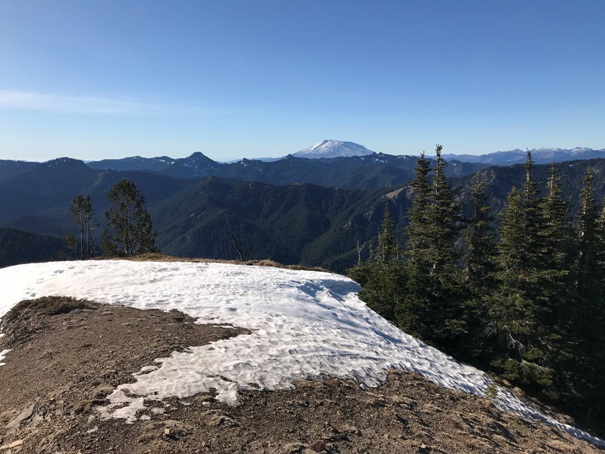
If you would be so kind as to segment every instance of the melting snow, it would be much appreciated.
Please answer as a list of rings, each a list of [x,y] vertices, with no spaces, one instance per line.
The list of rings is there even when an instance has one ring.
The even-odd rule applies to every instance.
[[[5,283],[0,301],[0,317],[21,300],[52,295],[68,296],[145,309],[179,310],[197,319],[197,323],[229,324],[250,329],[252,333],[173,353],[170,357],[157,360],[157,367],[145,367],[135,376],[138,381],[120,386],[108,397],[110,404],[101,410],[104,417],[114,417],[134,421],[145,400],[160,400],[173,396],[183,398],[215,388],[218,400],[231,404],[238,404],[240,390],[255,388],[266,390],[291,388],[297,379],[330,376],[357,379],[361,386],[377,386],[386,376],[386,370],[392,368],[418,372],[441,386],[483,396],[493,383],[485,373],[459,362],[403,332],[369,309],[357,296],[359,285],[344,276],[329,273],[212,263],[104,261],[60,262],[23,265],[0,269],[0,282]],[[576,428],[562,424],[541,414],[498,386],[496,402],[499,407],[527,418],[536,418],[605,448],[605,443]],[[11,362],[4,350],[0,355],[0,361]]]
[[[5,364],[2,361],[4,360],[7,353],[11,351],[9,350],[2,350],[4,351],[0,351],[0,366],[2,366]]]

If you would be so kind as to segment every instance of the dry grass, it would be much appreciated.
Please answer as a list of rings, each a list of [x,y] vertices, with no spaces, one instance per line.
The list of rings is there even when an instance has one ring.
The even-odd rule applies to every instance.
[[[268,259],[243,261],[199,258],[177,257],[161,253],[148,253],[132,257],[126,258],[126,260],[139,261],[170,262],[182,262],[205,263],[223,263],[252,266],[264,266],[273,267],[296,270],[301,270],[325,272],[331,272],[327,270],[319,267],[308,267],[301,265],[285,265]]]

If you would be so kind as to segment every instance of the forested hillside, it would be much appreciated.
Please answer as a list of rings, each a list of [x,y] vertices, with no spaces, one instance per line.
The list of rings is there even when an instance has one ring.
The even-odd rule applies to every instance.
[[[492,169],[478,174],[468,186],[457,186],[471,194],[461,199],[444,177],[445,160],[438,159],[434,168],[422,156],[418,161],[415,179],[410,185],[414,194],[412,206],[407,212],[404,242],[397,242],[389,210],[386,205],[379,242],[368,259],[350,270],[351,275],[366,288],[360,295],[372,308],[407,332],[465,361],[494,372],[528,392],[569,412],[584,425],[598,431],[604,431],[605,393],[602,386],[605,358],[605,209],[603,203],[603,162],[592,161],[561,166],[536,167],[528,152],[526,165],[505,169]]]
[[[112,186],[124,178],[134,181],[145,194],[150,205],[187,187],[191,182],[157,175],[145,172],[122,172],[90,169],[82,161],[66,158],[62,158],[37,165],[32,169],[0,182],[0,227],[5,227],[34,232],[61,236],[75,228],[70,217],[69,206],[73,198],[79,194],[86,194],[91,196],[98,223],[104,223],[104,213],[109,207],[106,195]]]
[[[61,256],[60,252],[64,251],[65,246],[62,238],[36,234],[10,229],[0,228],[0,268],[23,263],[41,262],[58,260]]]
[[[554,163],[556,171],[560,178],[560,185],[563,199],[569,204],[569,215],[573,215],[578,207],[579,196],[587,170],[591,168],[594,176],[594,191],[597,200],[600,204],[605,196],[605,159],[592,159],[558,163]],[[478,172],[485,184],[483,191],[492,216],[496,216],[506,204],[506,199],[512,187],[519,187],[523,182],[526,176],[523,163],[512,166],[492,167]],[[471,197],[474,175],[451,179],[453,189],[467,207]],[[551,164],[534,165],[533,173],[539,195],[545,194],[547,190],[547,185]]]
[[[37,163],[22,161],[0,160],[0,181],[5,180],[26,172],[40,165],[41,164]]]
[[[170,199],[165,200],[150,209],[158,232],[158,245],[162,251],[179,256],[238,259],[239,255],[234,241],[241,250],[244,259],[258,259],[269,258],[285,264],[304,264],[310,266],[320,266],[341,271],[357,261],[357,241],[361,244],[378,233],[386,190],[376,190],[370,191],[337,189],[305,184],[301,185],[275,186],[261,183],[252,183],[208,177]],[[407,204],[401,203],[394,209],[402,215]]]

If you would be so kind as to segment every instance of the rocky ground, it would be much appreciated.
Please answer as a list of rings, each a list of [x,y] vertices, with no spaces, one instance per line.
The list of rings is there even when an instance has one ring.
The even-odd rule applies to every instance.
[[[141,420],[129,425],[122,420],[102,420],[97,409],[107,403],[106,397],[119,384],[134,381],[132,374],[175,351],[236,335],[245,335],[245,329],[195,324],[191,318],[179,312],[142,311],[118,306],[108,306],[65,298],[45,298],[21,303],[4,317],[1,326],[0,350],[10,349],[0,373],[0,454],[27,453],[316,453],[552,453],[579,453],[602,452],[590,444],[535,421],[528,422],[498,410],[489,400],[441,388],[415,374],[393,371],[381,387],[363,390],[356,382],[331,378],[299,382],[295,389],[269,392],[253,391],[244,392],[242,406],[229,407],[216,402],[211,394],[202,394],[183,399],[172,399],[143,413]]]

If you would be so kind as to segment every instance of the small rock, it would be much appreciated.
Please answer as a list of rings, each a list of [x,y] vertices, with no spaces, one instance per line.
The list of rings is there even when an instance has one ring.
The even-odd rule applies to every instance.
[[[291,443],[284,445],[282,449],[283,454],[302,454],[307,448],[307,446],[301,443]]]
[[[15,428],[19,426],[24,422],[25,422],[32,417],[33,411],[35,407],[35,403],[32,403],[27,407],[15,418],[6,425],[6,428],[9,429]]]
[[[231,418],[217,411],[208,411],[208,417],[206,421],[207,426],[212,427],[225,426],[229,427],[230,426],[238,426],[237,422]]]
[[[105,383],[105,384],[100,385],[93,389],[92,394],[92,399],[103,399],[114,391],[114,387],[110,385]]]
[[[179,421],[171,420],[167,420],[162,422],[164,428],[161,435],[165,438],[173,440],[177,440],[187,436],[192,433],[193,429],[192,427],[183,423]]]
[[[11,449],[22,445],[23,444],[23,440],[16,440],[16,441],[0,446],[0,451],[5,450]]]

